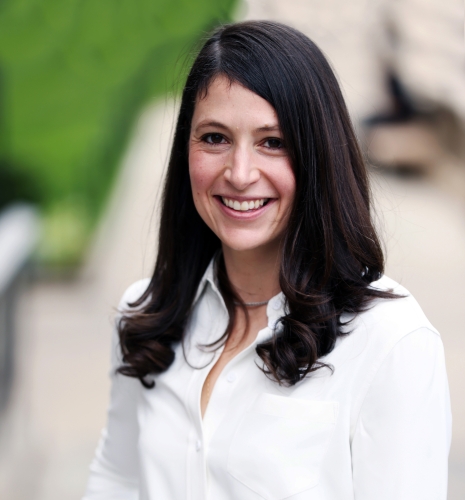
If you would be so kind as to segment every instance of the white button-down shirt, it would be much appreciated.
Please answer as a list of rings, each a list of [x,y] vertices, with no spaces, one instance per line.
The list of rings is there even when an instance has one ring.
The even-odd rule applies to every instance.
[[[338,338],[335,349],[323,359],[335,369],[322,368],[292,387],[284,387],[267,378],[257,366],[264,366],[255,351],[256,344],[270,338],[286,311],[283,294],[276,295],[267,306],[268,326],[259,332],[256,341],[240,353],[225,366],[215,385],[203,421],[200,409],[200,396],[206,376],[221,354],[201,347],[218,339],[226,330],[228,315],[210,264],[200,284],[194,308],[187,328],[185,345],[176,347],[175,361],[167,371],[155,377],[156,388],[146,390],[138,380],[113,373],[122,361],[116,335],[113,347],[112,390],[107,424],[92,464],[85,500],[446,500],[447,462],[451,432],[450,401],[441,339],[407,291],[385,276],[371,286],[391,289],[408,297],[392,300],[376,300],[370,309],[358,315],[350,324],[351,334]],[[121,308],[139,297],[148,285],[147,279],[130,286],[123,299]]]

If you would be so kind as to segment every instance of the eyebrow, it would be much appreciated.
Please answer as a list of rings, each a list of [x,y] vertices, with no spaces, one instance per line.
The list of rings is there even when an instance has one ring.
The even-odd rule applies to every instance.
[[[219,128],[224,130],[228,130],[228,127],[227,127],[223,124],[219,122],[213,121],[209,121],[207,122],[201,122],[196,128],[196,130],[204,128],[214,127],[215,128]]]
[[[210,121],[206,122],[201,122],[196,128],[196,130],[212,127],[217,128],[224,130],[229,130],[229,128],[225,125],[220,122],[214,121]],[[265,125],[256,129],[255,128],[255,132],[267,132],[280,131],[280,128],[278,124],[275,124],[275,125],[268,126],[270,125]]]
[[[256,131],[261,132],[265,132],[280,131],[280,129],[279,125],[275,124],[277,125],[272,125],[270,126],[266,125],[257,129],[256,130]]]

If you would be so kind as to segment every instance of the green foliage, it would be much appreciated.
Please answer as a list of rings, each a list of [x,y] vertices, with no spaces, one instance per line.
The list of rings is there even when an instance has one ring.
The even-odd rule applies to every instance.
[[[117,165],[133,122],[142,105],[155,96],[174,91],[184,79],[185,68],[179,68],[179,62],[201,36],[219,22],[228,21],[236,0],[2,0],[0,4],[0,183],[0,202],[10,199],[14,184],[21,198],[39,201],[45,216],[45,238],[42,257],[51,263],[68,264],[78,261],[110,188]]]

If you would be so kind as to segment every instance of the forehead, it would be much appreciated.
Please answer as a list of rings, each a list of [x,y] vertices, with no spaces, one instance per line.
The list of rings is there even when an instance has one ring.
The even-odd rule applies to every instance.
[[[248,121],[252,124],[261,126],[265,125],[269,126],[278,124],[276,112],[272,105],[267,101],[242,85],[236,82],[231,82],[227,77],[220,75],[212,80],[205,93],[202,93],[197,97],[194,112],[193,123],[207,119],[222,120]]]

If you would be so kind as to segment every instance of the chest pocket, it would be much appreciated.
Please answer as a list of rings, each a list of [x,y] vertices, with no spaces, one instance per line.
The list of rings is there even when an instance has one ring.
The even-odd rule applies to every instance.
[[[285,397],[264,393],[259,396],[240,424],[235,434],[228,456],[228,472],[235,478],[267,500],[281,500],[311,488],[318,484],[320,465],[334,430],[337,417],[338,403],[330,401],[312,401]]]

